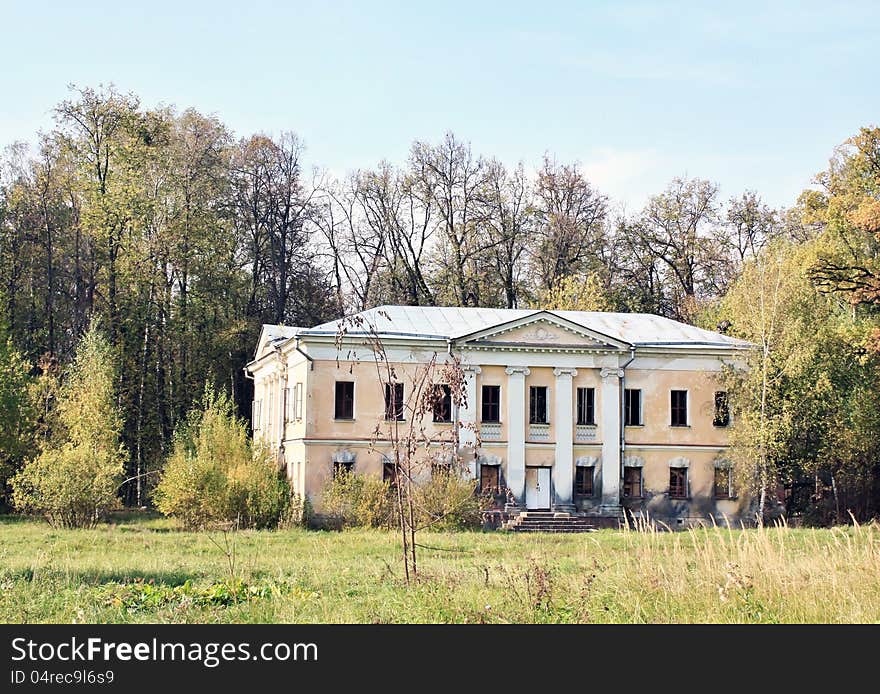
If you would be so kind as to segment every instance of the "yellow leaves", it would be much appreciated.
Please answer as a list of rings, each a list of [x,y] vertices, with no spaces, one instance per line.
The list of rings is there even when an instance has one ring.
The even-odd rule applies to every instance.
[[[864,197],[855,209],[847,215],[851,224],[862,231],[876,235],[880,233],[880,201],[869,197]]]
[[[598,273],[591,273],[586,276],[570,275],[562,278],[550,289],[543,296],[540,303],[541,308],[549,310],[606,311],[613,309],[613,305],[608,297],[608,293]]]

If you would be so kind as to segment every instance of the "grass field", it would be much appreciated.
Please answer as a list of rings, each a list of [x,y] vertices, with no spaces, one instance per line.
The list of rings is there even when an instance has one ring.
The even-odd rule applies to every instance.
[[[377,531],[318,532],[301,530],[216,534],[180,532],[167,520],[128,516],[93,530],[54,530],[42,522],[0,517],[0,622],[622,622],[880,622],[880,529],[877,525],[819,530],[776,528],[749,530],[708,529],[674,533],[606,531],[577,535],[522,535],[498,533],[424,533],[420,537],[421,580],[408,587],[402,581],[396,534]]]

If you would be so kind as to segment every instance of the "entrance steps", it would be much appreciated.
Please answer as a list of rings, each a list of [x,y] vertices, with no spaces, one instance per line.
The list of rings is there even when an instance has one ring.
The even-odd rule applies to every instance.
[[[514,532],[572,533],[591,532],[595,530],[597,525],[595,521],[600,519],[587,516],[561,512],[545,511],[524,511],[509,518],[501,525],[502,529]]]

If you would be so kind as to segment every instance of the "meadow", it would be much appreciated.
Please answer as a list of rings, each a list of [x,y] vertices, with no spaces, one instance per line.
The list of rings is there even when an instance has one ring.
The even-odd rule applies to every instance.
[[[168,519],[125,515],[91,530],[57,530],[38,520],[0,517],[0,621],[9,623],[222,622],[378,623],[609,622],[880,622],[880,528],[877,524],[827,529],[764,528],[747,530],[711,528],[672,533],[604,530],[580,535],[514,534],[498,532],[423,533],[419,540],[420,577],[409,586],[403,581],[396,534],[377,530],[326,532],[302,530],[195,533],[178,531]]]

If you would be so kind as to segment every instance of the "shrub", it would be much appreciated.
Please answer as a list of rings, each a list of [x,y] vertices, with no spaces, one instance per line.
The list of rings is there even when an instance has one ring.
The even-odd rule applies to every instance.
[[[415,490],[415,505],[418,515],[417,525],[435,530],[452,530],[480,528],[482,520],[483,499],[476,494],[476,481],[464,478],[454,471],[435,471],[428,482],[418,485]]]
[[[239,527],[258,528],[276,527],[290,506],[291,496],[289,485],[265,450],[252,446],[245,423],[234,415],[232,401],[224,394],[217,395],[207,388],[200,407],[192,411],[176,434],[173,448],[155,492],[156,505],[163,514],[177,518],[186,528],[202,528],[233,523]]]
[[[57,408],[57,427],[35,458],[26,464],[12,480],[14,504],[19,510],[41,514],[53,525],[67,527],[92,526],[118,504],[117,492],[124,469],[126,452],[120,441],[122,421],[116,406],[114,393],[115,369],[110,345],[93,326],[82,339],[59,396]]]
[[[330,526],[339,529],[350,527],[375,527],[388,528],[397,527],[398,519],[395,511],[397,500],[393,487],[388,483],[377,478],[354,474],[350,472],[339,472],[328,481],[323,490],[323,513]],[[465,479],[453,471],[447,472],[440,471],[434,473],[429,481],[416,485],[414,489],[414,505],[417,516],[416,523],[418,527],[440,530],[469,529],[481,527],[485,500],[475,494],[476,481]]]
[[[372,477],[367,477],[344,471],[339,471],[327,482],[322,493],[323,514],[331,527],[339,529],[358,526],[367,527],[392,527],[395,521],[394,512],[395,500],[392,489],[388,482]]]

